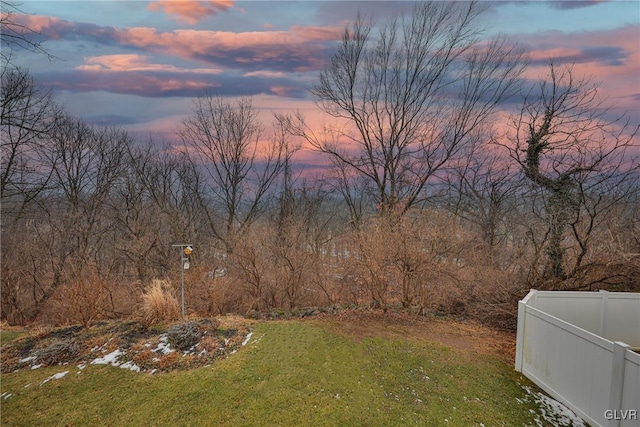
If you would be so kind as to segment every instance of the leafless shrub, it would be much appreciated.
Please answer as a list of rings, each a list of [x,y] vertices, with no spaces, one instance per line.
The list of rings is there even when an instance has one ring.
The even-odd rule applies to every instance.
[[[41,349],[36,352],[37,361],[49,366],[73,359],[78,353],[78,346],[76,340],[58,340],[46,347]]]
[[[242,301],[245,296],[242,285],[234,275],[228,274],[226,263],[218,260],[206,259],[208,260],[200,263],[196,267],[189,270],[188,281],[185,285],[185,296],[187,308],[189,312],[201,317],[208,317],[243,311]]]
[[[351,279],[360,286],[364,295],[372,306],[385,309],[391,304],[401,304],[404,308],[434,309],[456,305],[460,291],[460,271],[467,267],[466,260],[468,249],[467,234],[457,222],[456,218],[444,212],[432,210],[417,215],[409,214],[382,216],[369,220],[355,236],[357,246],[345,262],[352,275]]]
[[[108,281],[100,276],[94,268],[88,267],[82,270],[72,269],[68,276],[66,283],[57,288],[47,303],[47,308],[44,312],[44,318],[55,325],[69,324],[82,324],[86,329],[94,322],[105,317],[109,304]]]
[[[167,331],[167,335],[170,343],[178,350],[187,351],[197,344],[201,339],[203,335],[203,331],[198,322],[191,321],[171,326]]]

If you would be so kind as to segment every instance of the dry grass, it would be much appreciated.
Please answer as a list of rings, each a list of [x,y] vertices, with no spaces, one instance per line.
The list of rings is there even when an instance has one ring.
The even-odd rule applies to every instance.
[[[177,320],[180,316],[180,306],[178,300],[172,293],[169,281],[154,279],[149,288],[142,294],[142,323],[148,326],[162,322],[167,322]]]

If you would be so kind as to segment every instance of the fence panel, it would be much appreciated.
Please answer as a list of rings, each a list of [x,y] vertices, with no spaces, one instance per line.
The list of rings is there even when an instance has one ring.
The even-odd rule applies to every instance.
[[[599,335],[604,332],[610,337],[625,337],[633,347],[640,345],[636,336],[640,334],[640,294],[597,292],[540,292],[533,290],[519,303],[516,357],[516,368],[553,397],[567,406],[592,426],[637,426],[640,409],[640,355],[631,351],[625,342],[614,342]]]
[[[527,308],[526,329],[527,342],[524,347],[522,368],[521,372],[553,397],[567,406],[587,422],[594,424],[597,416],[602,415],[608,407],[609,386],[611,379],[612,344],[586,331],[572,331],[571,325],[534,308]],[[594,366],[601,366],[601,369],[593,369]],[[607,399],[598,398],[607,395]]]
[[[620,341],[627,343],[632,347],[640,347],[640,293],[621,293],[609,292],[604,295],[606,295],[607,308],[605,312],[604,324],[605,326],[601,336],[613,342]]]
[[[621,421],[621,426],[626,427],[637,427],[640,423],[640,354],[631,351],[627,351],[625,356],[624,375],[624,385],[622,399],[621,410],[626,411],[626,419]],[[629,411],[636,410],[635,414]],[[621,417],[625,414],[620,413]]]

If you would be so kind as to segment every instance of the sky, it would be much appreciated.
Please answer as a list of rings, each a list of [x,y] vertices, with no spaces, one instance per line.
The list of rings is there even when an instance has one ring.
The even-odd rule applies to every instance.
[[[377,22],[384,22],[388,17],[410,11],[413,3],[396,1],[248,1],[226,0],[204,1],[187,0],[179,1],[98,1],[22,0],[17,20],[42,34],[45,40],[42,46],[56,58],[50,60],[44,55],[21,51],[14,52],[14,63],[27,68],[39,82],[54,89],[57,99],[69,113],[89,122],[119,126],[137,135],[153,134],[171,140],[177,127],[192,110],[194,98],[208,91],[227,97],[251,96],[267,123],[273,113],[300,111],[310,116],[319,114],[308,92],[339,42],[342,30],[361,11],[372,15]],[[556,65],[573,64],[577,74],[592,76],[617,111],[629,114],[633,122],[640,123],[640,0],[628,1],[517,1],[483,2],[487,9],[480,21],[488,38],[499,33],[526,49],[532,61],[526,77],[535,78],[544,74],[551,57]]]

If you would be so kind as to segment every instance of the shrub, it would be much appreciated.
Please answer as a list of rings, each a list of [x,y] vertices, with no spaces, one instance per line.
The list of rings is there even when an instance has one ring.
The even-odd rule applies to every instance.
[[[73,358],[78,354],[78,346],[75,340],[60,340],[54,342],[50,345],[37,351],[36,355],[38,362],[43,363],[48,366],[68,361]]]
[[[196,322],[191,321],[171,326],[167,331],[167,335],[170,343],[177,349],[183,351],[188,351],[200,341],[203,335],[203,331],[199,324]]]
[[[57,288],[48,302],[43,314],[43,319],[55,325],[74,324],[81,323],[85,329],[96,321],[104,318],[109,309],[109,297],[108,280],[100,275],[94,267],[90,266],[84,269],[73,269],[66,277],[66,283]]]

